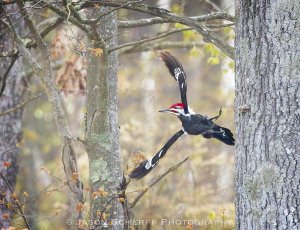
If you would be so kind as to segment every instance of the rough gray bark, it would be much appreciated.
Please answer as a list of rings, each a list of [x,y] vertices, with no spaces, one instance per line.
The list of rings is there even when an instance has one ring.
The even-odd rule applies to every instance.
[[[299,229],[300,223],[300,107],[300,51],[299,47],[300,41],[300,5],[298,0],[258,1],[236,1],[236,13],[237,17],[236,32],[236,100],[236,134],[237,139],[236,150],[236,229],[279,229],[294,230]]]
[[[20,150],[15,146],[21,141],[21,129],[22,109],[18,109],[10,113],[0,117],[0,172],[7,180],[13,189],[15,188],[18,171],[18,155],[20,154]],[[21,67],[21,60],[17,60],[8,75],[6,83],[5,89],[0,99],[0,111],[4,111],[16,107],[21,101],[24,88],[20,74],[22,72]],[[3,205],[0,205],[0,229],[8,228],[11,224],[13,212]],[[0,37],[0,52],[8,51],[12,49],[12,44],[10,40],[9,32]],[[7,184],[1,177],[0,179],[0,191],[5,194],[5,198],[10,202],[14,202],[11,196],[12,193]],[[1,83],[4,75],[11,63],[11,58],[1,58],[0,65],[0,77]],[[4,31],[6,28],[0,20],[0,31]],[[10,167],[5,167],[4,162],[12,163]],[[9,219],[4,218],[5,214],[9,214]],[[2,194],[0,199],[3,200]],[[11,151],[7,150],[14,149]]]
[[[116,32],[117,34],[117,14],[113,12],[102,18],[98,31],[102,39],[106,41],[105,47],[101,56],[90,55],[87,57],[88,63],[87,94],[87,130],[85,144],[89,159],[89,179],[91,195],[98,192],[99,189],[109,193],[105,196],[91,197],[91,219],[95,221],[99,220],[99,214],[103,212],[110,215],[108,220],[113,220],[113,224],[112,229],[123,229],[123,213],[121,205],[116,197],[117,189],[120,185],[122,172],[121,165],[119,139],[117,100],[117,74],[118,60],[117,53],[113,52],[108,55],[105,49],[117,45]],[[111,8],[101,7],[101,12],[97,9],[93,12],[94,16]],[[99,46],[100,41],[94,43],[94,48],[103,48],[103,46]],[[105,225],[103,219],[100,224]],[[89,44],[93,43],[90,39]]]

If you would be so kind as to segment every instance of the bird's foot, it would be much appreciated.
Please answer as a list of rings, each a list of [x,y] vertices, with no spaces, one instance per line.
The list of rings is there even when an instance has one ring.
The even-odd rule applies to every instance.
[[[214,121],[215,119],[215,121],[221,116],[222,112],[222,107],[220,107],[218,115],[209,119],[210,121]]]

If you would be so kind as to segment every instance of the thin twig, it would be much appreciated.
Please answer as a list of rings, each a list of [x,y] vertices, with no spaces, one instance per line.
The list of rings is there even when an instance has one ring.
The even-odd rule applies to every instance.
[[[203,36],[203,40],[213,44],[217,47],[229,57],[234,60],[234,48],[228,44],[221,38],[217,34],[212,32],[202,24],[197,21],[190,18],[186,16],[177,14],[169,11],[165,9],[143,4],[133,4],[124,7],[124,8],[132,10],[146,13],[152,15],[167,19],[174,22],[189,26],[195,28],[196,31]],[[97,3],[104,6],[109,6],[116,7],[121,6],[124,1],[106,0],[98,0]],[[81,4],[81,8],[85,8],[93,6],[94,1],[88,0]]]
[[[6,20],[7,20],[13,34],[16,42],[19,44],[19,51],[16,52],[20,52],[20,55],[26,56],[32,66],[33,69],[36,70],[40,69],[40,67],[36,60],[35,59],[31,54],[26,48],[26,44],[24,44],[24,42],[17,32],[13,24],[13,23],[10,18],[7,14],[4,9],[2,9],[4,12],[4,16]]]
[[[53,23],[51,23],[47,26],[40,32],[40,36],[43,38],[46,36],[60,24],[62,23],[64,19],[62,17],[58,17]],[[36,46],[36,42],[30,38],[25,38],[21,39],[22,38],[18,39],[23,42],[25,47],[28,48],[35,48]],[[12,57],[18,54],[19,51],[16,48],[12,50],[4,52],[0,52],[0,57]],[[17,35],[15,31],[13,26],[14,24],[12,23],[7,15],[7,14],[2,7],[3,6],[0,6],[0,10],[3,11],[3,15],[5,15],[6,19],[8,19],[9,23],[8,28],[11,29],[15,36]],[[1,37],[1,33],[0,35]]]
[[[171,30],[171,31],[160,34],[159,35],[144,39],[137,41],[126,43],[119,46],[108,49],[108,52],[112,52],[116,50],[131,46],[135,46],[140,45],[144,43],[159,39],[161,39],[173,34],[180,32],[191,30],[193,30],[193,28],[181,28],[183,29],[179,29]]]
[[[77,19],[72,16],[68,15],[68,13],[62,10],[58,7],[51,4],[50,5],[49,3],[48,8],[57,14],[61,17],[65,19],[66,20],[67,18],[69,22],[70,22],[88,34],[90,34],[90,30],[86,26],[81,24]],[[46,3],[43,1],[41,1],[41,3]]]
[[[119,21],[118,24],[118,28],[134,28],[138,27],[149,26],[157,24],[168,23],[173,23],[173,21],[159,17],[156,17],[152,18],[142,19],[130,21]],[[199,22],[205,22],[207,21],[220,19],[221,20],[225,20],[229,21],[234,22],[234,17],[229,14],[225,12],[214,12],[212,13],[199,16],[188,17],[191,19],[195,20]]]
[[[149,51],[159,50],[170,49],[177,49],[188,48],[188,49],[196,47],[202,47],[206,44],[202,41],[198,42],[173,42],[165,41],[163,42],[152,42],[145,44],[142,46],[138,46],[128,47],[124,48],[119,51],[119,54],[124,54],[140,52]]]
[[[147,187],[147,189],[146,189],[139,194],[130,205],[130,208],[133,208],[138,202],[145,194],[151,188],[155,185],[162,179],[168,175],[170,173],[178,169],[181,165],[187,161],[189,157],[187,157],[182,161],[174,166],[170,168],[164,173],[155,179],[151,182],[150,183]]]
[[[58,192],[62,190],[62,188],[64,188],[67,184],[65,183],[62,187],[49,190],[41,192],[37,194],[32,196],[27,199],[22,203],[21,202],[20,207],[22,207],[23,206],[31,200],[32,200],[38,197],[51,192]]]
[[[44,95],[46,95],[46,92],[41,92],[37,94],[25,101],[21,103],[15,107],[2,112],[0,112],[0,116],[4,116],[19,109],[20,109],[29,103],[39,98]]]
[[[52,216],[43,218],[36,221],[31,224],[34,225],[42,221],[49,220],[53,219],[58,216],[58,213],[57,213]]]
[[[204,2],[210,5],[213,9],[213,10],[222,11],[222,9],[216,4],[210,0],[204,0]]]
[[[43,38],[48,34],[59,25],[65,20],[61,17],[59,17],[55,20],[56,21],[52,23],[45,27],[40,33],[41,37]]]
[[[122,5],[118,7],[112,9],[108,11],[103,13],[96,18],[95,21],[96,22],[97,22],[103,17],[118,10],[123,8],[128,5],[136,3],[139,3],[143,1],[144,0],[138,0],[136,1],[132,1],[132,2],[130,1],[126,3],[125,3]]]
[[[0,154],[2,155],[0,155],[2,158],[3,155],[14,150],[18,148],[17,146],[16,146],[12,148],[7,150]]]
[[[18,58],[18,53],[16,53],[13,57],[12,55],[11,62],[8,68],[4,74],[4,77],[3,75],[2,80],[0,92],[0,95],[1,97],[5,89],[6,83],[8,76],[9,73],[13,66],[15,62]]]
[[[22,217],[28,230],[31,230],[29,223],[25,215],[24,214],[24,213],[21,206],[20,207],[19,202],[16,202],[16,204],[20,213],[20,214]],[[14,191],[8,180],[6,178],[1,172],[0,175],[7,185],[12,194],[14,193]]]

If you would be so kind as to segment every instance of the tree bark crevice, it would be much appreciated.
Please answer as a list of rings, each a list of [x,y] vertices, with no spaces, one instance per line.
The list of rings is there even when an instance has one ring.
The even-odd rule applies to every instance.
[[[300,158],[300,143],[299,138],[300,134],[299,121],[300,108],[299,103],[300,93],[300,74],[299,70],[300,56],[299,42],[300,32],[297,26],[300,22],[299,17],[300,7],[297,1],[291,0],[287,1],[261,2],[236,2],[237,21],[236,36],[236,107],[246,104],[251,105],[250,111],[244,114],[236,112],[237,143],[236,150],[236,196],[237,229],[296,229],[299,224],[299,204],[300,194],[299,190],[300,172],[299,162]]]

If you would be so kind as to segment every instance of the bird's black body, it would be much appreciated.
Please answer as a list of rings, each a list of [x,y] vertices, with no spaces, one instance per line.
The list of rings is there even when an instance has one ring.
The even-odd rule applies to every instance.
[[[189,114],[189,116],[180,115],[177,117],[181,120],[183,129],[187,134],[192,135],[199,135],[204,133],[212,127],[215,124],[206,117],[199,114]]]
[[[132,178],[136,178],[138,179],[144,176],[152,170],[156,166],[158,162],[166,153],[169,147],[184,133],[191,135],[201,135],[205,138],[214,138],[228,145],[234,145],[235,141],[233,135],[229,129],[219,126],[212,121],[218,119],[221,114],[221,110],[219,111],[219,115],[215,117],[211,118],[198,114],[191,113],[188,106],[186,94],[187,90],[186,79],[186,75],[184,70],[180,62],[176,58],[166,51],[162,51],[159,55],[161,59],[165,64],[169,70],[170,73],[178,83],[181,95],[181,103],[177,103],[173,105],[168,109],[162,110],[159,112],[165,112],[173,114],[177,116],[181,120],[182,124],[182,129],[172,136],[162,149],[149,160],[142,162],[138,167],[133,170],[129,176]]]
[[[230,145],[234,145],[234,140],[233,135],[229,129],[216,125],[212,120],[207,117],[200,114],[190,114],[187,116],[182,115],[178,116],[182,123],[182,128],[184,132],[190,135],[201,135],[205,138],[215,138],[221,141],[226,144]]]

